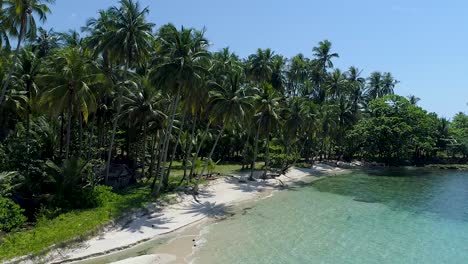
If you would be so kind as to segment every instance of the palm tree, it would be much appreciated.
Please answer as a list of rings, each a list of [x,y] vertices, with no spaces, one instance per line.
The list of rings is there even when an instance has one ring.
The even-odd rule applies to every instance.
[[[67,47],[58,51],[53,57],[49,67],[48,73],[43,75],[40,80],[44,83],[51,84],[43,94],[41,100],[43,104],[56,114],[66,110],[68,113],[66,145],[66,158],[70,158],[70,144],[72,116],[78,116],[87,122],[89,113],[95,111],[96,107],[96,100],[93,92],[91,86],[103,80],[103,78],[91,60],[90,53],[79,48]]]
[[[288,81],[288,95],[299,95],[300,92],[304,95],[308,93],[303,89],[306,82],[309,78],[309,63],[310,63],[309,59],[305,58],[303,54],[298,54],[291,59],[287,73],[286,73]]]
[[[154,38],[152,34],[153,23],[146,22],[146,15],[150,12],[147,7],[142,9],[138,3],[131,0],[119,0],[120,7],[111,7],[107,12],[101,11],[99,19],[88,21],[88,28],[93,34],[90,41],[95,47],[95,53],[110,54],[119,63],[124,66],[124,76],[128,78],[128,72],[129,68],[134,67],[142,63],[148,56],[152,50]],[[114,118],[113,123],[111,138],[108,150],[105,179],[106,183],[108,181],[112,152],[117,128],[118,118]],[[116,112],[116,117],[120,116],[122,96],[123,91],[116,85],[117,93]]]
[[[328,90],[328,94],[330,95],[332,99],[336,99],[340,97],[340,96],[347,91],[345,91],[348,87],[347,88],[348,83],[347,82],[346,75],[342,73],[339,69],[337,69],[333,71],[329,77],[326,82]]]
[[[154,121],[160,122],[165,116],[158,108],[160,107],[161,95],[155,88],[151,86],[147,78],[140,80],[139,86],[137,85],[136,89],[127,89],[127,95],[124,96],[122,108],[124,109],[121,115],[128,119],[131,126],[139,125],[143,127],[143,140],[142,163],[142,175],[144,178],[145,172],[145,165],[147,145],[148,129],[149,122]]]
[[[23,39],[26,38],[33,41],[36,37],[36,33],[37,29],[34,14],[38,15],[41,22],[45,22],[47,18],[47,14],[51,12],[47,5],[48,4],[53,4],[56,0],[1,0],[2,11],[4,12],[2,24],[5,29],[13,36],[17,36],[18,40],[13,60],[13,63],[7,76],[0,95],[0,106],[11,83],[11,78],[19,53]]]
[[[324,40],[319,42],[317,47],[313,47],[313,56],[316,58],[313,62],[311,73],[311,79],[312,83],[316,86],[313,92],[313,98],[316,103],[323,103],[326,99],[327,94],[326,87],[323,86],[327,79],[328,74],[327,72],[327,68],[333,68],[333,64],[332,59],[340,57],[337,53],[332,53],[331,49],[333,44],[328,40]]]
[[[371,100],[372,99],[380,98],[386,95],[392,94],[394,93],[394,89],[398,81],[394,79],[391,73],[387,73],[373,72],[369,78],[368,79],[368,88],[367,93]]]
[[[204,174],[215,150],[219,140],[225,130],[226,126],[243,119],[245,115],[245,113],[251,106],[248,100],[249,98],[246,94],[246,88],[242,86],[240,78],[240,73],[233,71],[222,84],[215,83],[211,83],[212,90],[210,92],[210,113],[213,118],[221,122],[221,127],[209,154],[205,161],[201,174],[195,187],[197,191],[199,181]]]
[[[77,47],[82,45],[82,42],[83,40],[80,35],[78,31],[74,30],[70,30],[67,32],[63,32],[58,34],[58,36],[60,40],[64,46]]]
[[[240,72],[244,69],[242,69],[242,65],[240,61],[238,56],[234,53],[231,52],[228,47],[224,48],[220,51],[213,54],[213,74],[215,78],[222,77],[229,74],[230,72],[235,71]]]
[[[272,65],[271,69],[272,67],[271,83],[274,89],[280,93],[284,94],[285,90],[285,82],[286,84],[285,78],[285,74],[284,67],[286,63],[286,59],[281,56],[277,55],[273,57]]]
[[[8,131],[14,128],[11,124],[11,121],[17,119],[22,116],[24,116],[24,114],[27,110],[28,99],[25,91],[18,90],[14,89],[10,89],[6,95],[4,103],[0,107],[0,138],[4,138],[8,135]]]
[[[280,117],[279,114],[279,108],[280,100],[282,99],[273,88],[270,84],[264,84],[259,94],[255,96],[254,101],[255,101],[256,113],[255,117],[257,128],[255,139],[254,153],[251,168],[250,179],[253,180],[253,172],[255,168],[255,162],[258,150],[258,144],[260,133],[263,130],[266,139],[265,158],[265,169],[268,169],[269,165],[269,148],[270,132],[276,124]]]
[[[289,164],[289,158],[291,151],[293,143],[300,137],[300,132],[305,125],[307,116],[306,108],[307,104],[307,99],[299,97],[291,97],[286,100],[285,107],[281,108],[282,114],[281,114],[283,122],[282,123],[284,124],[283,129],[284,147],[286,151],[286,157],[284,161],[282,166],[282,170],[286,169]]]
[[[414,95],[411,95],[407,96],[408,99],[411,104],[416,106],[421,99],[418,97]]]
[[[346,74],[347,76],[348,83],[349,87],[350,98],[352,102],[354,121],[355,122],[357,121],[358,117],[359,110],[365,100],[364,96],[365,84],[366,81],[365,78],[361,77],[361,71],[357,68],[353,66],[351,66]]]
[[[273,71],[273,67],[274,53],[271,49],[267,49],[263,50],[259,48],[256,53],[249,56],[248,60],[247,73],[250,78],[259,84],[269,82],[271,78]]]
[[[4,12],[0,12],[0,48],[4,48],[6,51],[10,51],[11,50],[11,46],[9,36],[9,30],[7,27],[6,22],[5,24],[6,18]]]
[[[29,166],[29,157],[30,135],[30,131],[31,109],[34,102],[35,104],[35,99],[39,92],[37,81],[38,76],[40,72],[40,68],[41,62],[37,55],[32,51],[30,47],[27,47],[22,50],[19,56],[18,62],[15,68],[15,86],[26,92],[27,99],[26,114],[26,139],[27,151],[26,155],[28,164]]]
[[[332,59],[335,58],[339,58],[339,57],[338,53],[333,53],[331,52],[332,44],[330,41],[326,40],[319,42],[317,47],[313,47],[313,55],[315,56],[320,68],[325,72],[327,68],[333,68],[333,64]]]
[[[170,108],[170,113],[169,122],[164,133],[165,137],[162,153],[163,160],[160,175],[165,175],[165,170],[167,158],[170,136],[171,135],[177,107],[181,98],[184,98],[191,93],[193,89],[204,89],[203,83],[204,77],[209,74],[208,70],[209,54],[207,50],[208,46],[208,42],[204,36],[204,31],[199,32],[192,29],[182,28],[179,32],[172,23],[163,27],[159,31],[158,51],[161,55],[155,59],[156,66],[152,72],[154,84],[163,87],[170,94],[172,94],[174,99]],[[159,194],[162,183],[160,180],[155,193]],[[156,176],[152,186],[153,193],[154,191]]]
[[[366,93],[370,100],[375,99],[381,97],[382,93],[382,73],[380,72],[372,72],[369,78],[368,79],[368,85]]]
[[[394,89],[397,83],[398,85],[399,81],[395,80],[391,73],[388,72],[383,74],[382,85],[382,93],[381,97],[385,95],[394,94]]]
[[[47,55],[54,49],[59,47],[59,35],[52,30],[47,31],[43,28],[39,28],[40,35],[38,36],[33,45],[33,50],[37,52],[38,56],[42,58],[43,57]]]

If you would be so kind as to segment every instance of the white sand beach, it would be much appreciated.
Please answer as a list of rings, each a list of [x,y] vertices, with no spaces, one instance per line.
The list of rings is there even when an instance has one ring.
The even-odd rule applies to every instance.
[[[320,175],[332,173],[341,173],[346,170],[325,165],[316,165],[312,169],[292,168],[286,174],[274,179],[252,181],[238,181],[246,175],[232,175],[213,181],[202,188],[199,196],[195,199],[190,195],[180,195],[181,202],[161,209],[156,207],[153,213],[136,218],[123,226],[119,225],[91,239],[71,248],[58,250],[48,255],[47,262],[54,263],[72,262],[101,256],[126,249],[162,235],[167,234],[187,226],[203,219],[223,216],[227,208],[239,202],[258,198],[272,190],[297,183],[310,182],[320,178]],[[141,256],[117,262],[121,264],[134,263],[181,263],[175,262],[175,256],[159,254]]]

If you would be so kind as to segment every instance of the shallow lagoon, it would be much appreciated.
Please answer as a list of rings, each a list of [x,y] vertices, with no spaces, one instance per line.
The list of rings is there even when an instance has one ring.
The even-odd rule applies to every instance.
[[[468,172],[410,169],[404,169],[357,172],[347,175],[327,177],[306,187],[294,188],[290,191],[277,193],[271,198],[246,205],[244,210],[232,217],[205,228],[203,237],[204,243],[196,254],[195,263],[351,263],[377,263],[381,264],[392,263],[468,263]]]

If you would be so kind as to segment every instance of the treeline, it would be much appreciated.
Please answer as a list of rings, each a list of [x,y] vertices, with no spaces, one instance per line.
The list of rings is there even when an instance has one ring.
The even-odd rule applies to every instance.
[[[146,20],[149,10],[130,0],[121,0],[118,6],[99,11],[98,17],[90,19],[80,32],[56,32],[35,27],[46,19],[51,1],[32,0],[28,1],[2,1],[0,71],[2,90],[0,101],[0,148],[1,194],[26,207],[29,217],[41,206],[69,209],[95,206],[98,194],[94,186],[111,182],[117,163],[135,172],[132,181],[147,181],[154,196],[170,188],[169,177],[176,161],[180,161],[184,172],[180,185],[198,184],[201,178],[219,162],[236,161],[253,174],[257,161],[264,161],[264,171],[274,168],[283,170],[295,163],[326,159],[343,160],[361,159],[392,164],[431,162],[449,159],[456,161],[466,160],[468,149],[468,117],[460,112],[452,122],[417,107],[418,98],[393,95],[398,82],[389,72],[374,72],[365,78],[355,66],[343,71],[334,67],[333,62],[339,57],[328,40],[320,41],[308,56],[301,54],[288,59],[268,49],[261,49],[246,58],[241,58],[227,48],[211,53],[203,31],[168,24],[158,27]],[[17,49],[11,49],[12,40],[17,40]]]

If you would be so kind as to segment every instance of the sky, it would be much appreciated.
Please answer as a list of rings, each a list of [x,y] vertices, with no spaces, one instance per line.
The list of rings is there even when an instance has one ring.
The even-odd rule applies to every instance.
[[[325,1],[303,0],[278,1],[274,0],[170,0],[140,0],[141,6],[148,6],[150,10],[148,20],[156,24],[156,28],[167,23],[200,29],[206,27],[206,35],[211,44],[211,50],[216,51],[224,47],[228,47],[242,57],[246,57],[260,48],[271,48],[275,53],[290,57],[302,52],[307,57],[312,57],[312,49],[319,41],[327,39],[333,43],[333,50],[339,54],[341,58],[334,60],[335,67],[345,70],[353,65],[363,70],[363,75],[367,76],[373,71],[391,72],[399,82],[394,92],[403,96],[415,95],[421,99],[419,105],[431,112],[435,112],[441,116],[450,118],[458,112],[468,112],[468,1],[464,0],[329,0]],[[80,30],[88,18],[97,17],[97,11],[118,4],[118,0],[56,0],[45,27],[52,28],[56,31]]]

